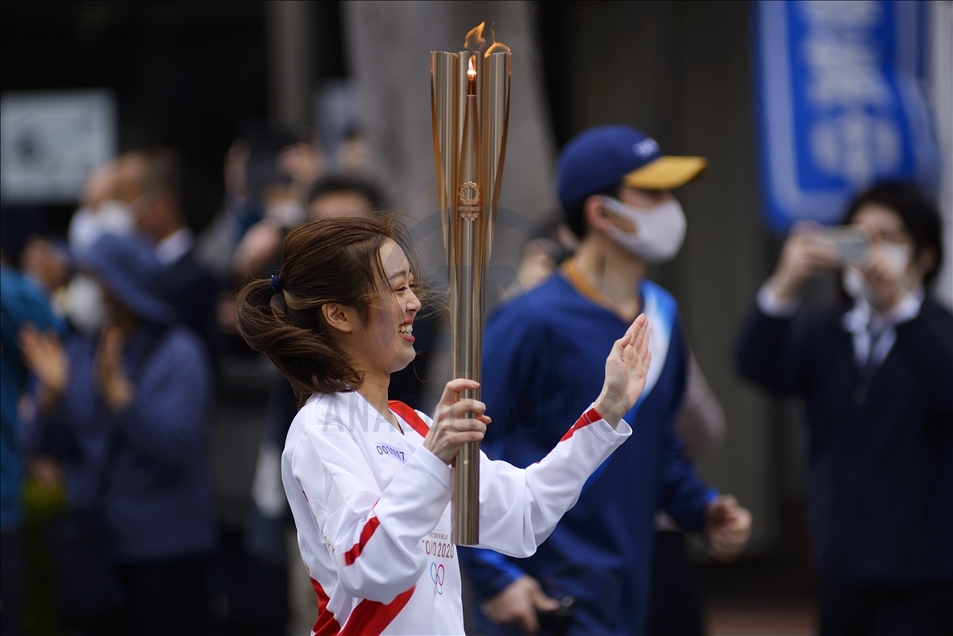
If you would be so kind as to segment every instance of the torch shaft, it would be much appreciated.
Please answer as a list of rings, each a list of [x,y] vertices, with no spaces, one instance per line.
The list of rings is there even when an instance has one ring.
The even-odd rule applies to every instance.
[[[432,52],[432,96],[434,147],[438,189],[447,259],[453,345],[452,366],[454,377],[481,380],[481,362],[486,283],[506,139],[509,102],[510,53],[481,54]],[[461,449],[453,463],[451,493],[452,541],[458,545],[477,545],[479,541],[479,480],[480,452],[478,443],[467,443]],[[464,392],[460,398],[481,399],[478,390]],[[468,78],[467,72],[471,65],[476,78]]]
[[[457,213],[454,218],[455,224],[453,253],[448,253],[448,264],[455,270],[450,282],[450,292],[455,310],[451,317],[453,332],[453,364],[455,377],[480,380],[479,353],[482,331],[482,289],[487,257],[480,248],[479,231],[482,215],[481,145],[477,78],[482,70],[482,56],[460,53],[471,73],[466,75],[463,120],[457,180],[458,184]],[[452,530],[454,542],[459,545],[475,545],[479,543],[479,443],[469,443],[457,454],[452,471]],[[462,398],[479,398],[479,391],[466,391]]]

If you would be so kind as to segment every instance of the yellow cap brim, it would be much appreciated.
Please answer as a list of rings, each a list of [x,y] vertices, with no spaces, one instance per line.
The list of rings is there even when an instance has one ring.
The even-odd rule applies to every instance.
[[[651,190],[667,190],[679,187],[693,180],[702,174],[707,167],[707,161],[704,157],[688,156],[664,156],[624,176],[622,181],[625,186]]]

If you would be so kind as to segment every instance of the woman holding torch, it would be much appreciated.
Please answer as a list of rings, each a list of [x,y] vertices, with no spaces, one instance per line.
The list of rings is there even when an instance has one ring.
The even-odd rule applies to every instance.
[[[266,354],[284,374],[303,404],[291,426],[282,457],[282,479],[297,527],[300,550],[317,596],[318,614],[314,634],[462,634],[464,629],[459,568],[450,532],[450,465],[463,443],[480,441],[490,420],[481,401],[459,398],[478,383],[460,378],[448,382],[432,419],[400,403],[387,401],[388,376],[414,360],[413,320],[422,306],[415,291],[414,272],[398,231],[390,220],[345,218],[311,222],[293,229],[285,240],[280,274],[246,284],[239,296],[238,325],[251,347]],[[577,499],[587,478],[632,432],[622,418],[642,393],[649,364],[646,317],[638,317],[607,358],[603,391],[574,424],[567,419],[565,435],[545,459],[524,470],[480,456],[480,545],[514,556],[530,556]]]

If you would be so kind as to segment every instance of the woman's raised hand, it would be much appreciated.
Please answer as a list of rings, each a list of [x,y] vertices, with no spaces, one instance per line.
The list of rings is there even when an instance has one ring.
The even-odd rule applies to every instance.
[[[605,381],[602,391],[594,405],[599,414],[615,428],[626,412],[632,408],[644,389],[651,358],[648,348],[648,320],[644,314],[640,314],[621,338],[615,342],[606,362]]]
[[[450,464],[464,443],[482,441],[487,427],[491,420],[485,413],[485,404],[477,400],[468,398],[460,399],[462,391],[475,390],[480,384],[472,380],[457,379],[448,382],[437,407],[432,425],[423,446],[445,463]],[[468,418],[466,414],[473,414]]]

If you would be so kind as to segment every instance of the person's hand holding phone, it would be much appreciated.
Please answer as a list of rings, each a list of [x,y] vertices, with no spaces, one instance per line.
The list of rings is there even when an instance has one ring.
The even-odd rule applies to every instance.
[[[813,222],[800,222],[794,226],[784,245],[778,265],[768,284],[775,297],[780,301],[786,301],[796,299],[809,279],[831,272],[841,264],[841,255],[835,243],[824,238],[822,225]]]
[[[819,233],[820,237],[831,244],[837,249],[839,261],[843,265],[851,264],[861,266],[869,261],[871,243],[867,232],[861,227],[853,225],[824,227]]]

